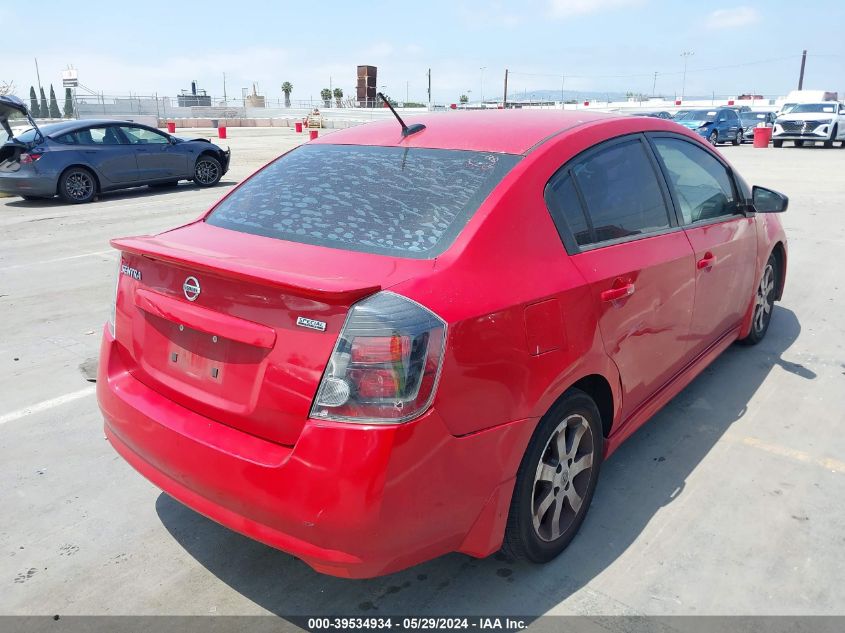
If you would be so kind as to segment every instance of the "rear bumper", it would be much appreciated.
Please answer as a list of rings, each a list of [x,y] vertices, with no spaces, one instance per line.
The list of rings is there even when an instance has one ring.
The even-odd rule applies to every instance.
[[[298,557],[319,572],[346,577],[369,577],[390,573],[455,550],[484,557],[500,547],[517,465],[537,420],[521,420],[458,439],[451,435],[434,409],[412,423],[394,426],[364,426],[309,420],[293,448],[282,446],[218,423],[173,403],[133,378],[121,360],[122,350],[105,332],[101,353],[97,388],[107,436],[116,450],[139,472],[164,491],[200,513],[236,531]]]
[[[47,176],[42,176],[18,172],[6,173],[0,174],[0,192],[15,195],[48,196],[52,196],[56,194],[57,183],[54,178]]]

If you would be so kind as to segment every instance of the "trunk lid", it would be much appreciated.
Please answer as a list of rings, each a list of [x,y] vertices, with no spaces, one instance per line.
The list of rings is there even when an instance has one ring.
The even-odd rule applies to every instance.
[[[284,445],[293,445],[306,421],[324,370],[351,305],[359,299],[432,269],[434,261],[395,258],[290,242],[233,231],[199,222],[157,236],[113,240],[112,245],[123,253],[116,311],[116,336],[132,376],[174,402],[227,425]]]
[[[40,141],[44,138],[34,119],[31,116],[27,108],[21,99],[12,95],[4,95],[0,97],[0,125],[6,133],[10,141],[15,141],[9,122],[9,120],[15,114],[25,116],[30,124],[36,131],[36,138]]]

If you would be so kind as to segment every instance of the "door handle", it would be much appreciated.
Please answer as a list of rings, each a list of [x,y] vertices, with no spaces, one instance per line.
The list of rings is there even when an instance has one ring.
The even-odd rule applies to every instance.
[[[633,283],[629,282],[623,282],[619,280],[614,283],[614,287],[601,293],[601,300],[607,302],[613,301],[630,296],[635,292],[635,287]]]
[[[707,252],[702,259],[697,262],[697,268],[700,270],[709,268],[713,266],[716,262],[717,258],[711,253]]]

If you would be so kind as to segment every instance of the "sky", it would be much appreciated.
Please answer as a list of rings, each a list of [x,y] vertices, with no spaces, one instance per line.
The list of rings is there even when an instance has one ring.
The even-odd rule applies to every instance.
[[[378,66],[378,85],[396,100],[426,101],[427,69],[431,69],[433,99],[440,103],[454,102],[464,92],[473,100],[502,95],[505,68],[509,68],[509,95],[540,90],[606,91],[681,95],[687,59],[685,95],[785,94],[796,87],[802,49],[808,49],[805,88],[836,90],[845,96],[845,2],[841,0],[691,0],[521,0],[380,2],[319,0],[293,2],[199,3],[146,0],[121,10],[122,3],[78,0],[68,4],[46,0],[37,3],[9,2],[2,8],[4,52],[0,60],[0,81],[14,81],[18,94],[25,97],[36,80],[34,56],[38,58],[42,85],[55,84],[61,100],[61,71],[72,64],[82,84],[105,95],[176,95],[194,79],[215,98],[223,95],[223,73],[229,98],[256,82],[259,93],[278,100],[283,80],[294,84],[293,100],[317,99],[322,87],[341,87],[349,97],[354,91],[358,63]]]

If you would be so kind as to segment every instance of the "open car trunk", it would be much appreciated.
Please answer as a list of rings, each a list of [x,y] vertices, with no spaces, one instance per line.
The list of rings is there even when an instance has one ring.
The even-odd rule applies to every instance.
[[[114,240],[112,244],[123,253],[116,305],[115,331],[119,352],[133,377],[175,403],[227,425],[281,444],[293,445],[309,415],[315,393],[351,305],[362,298],[433,267],[433,261],[393,258],[289,242],[232,231],[199,222],[157,236]]]
[[[0,96],[0,125],[8,137],[8,141],[15,141],[9,120],[18,116],[24,116],[36,131],[36,139],[44,139],[35,121],[31,116],[26,106],[20,98],[12,95]]]

